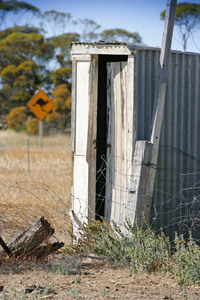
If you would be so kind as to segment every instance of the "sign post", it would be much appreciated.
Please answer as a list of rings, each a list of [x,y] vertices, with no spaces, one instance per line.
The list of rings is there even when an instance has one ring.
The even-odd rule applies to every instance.
[[[39,130],[40,146],[42,149],[43,143],[43,121],[48,113],[51,111],[54,105],[52,101],[48,96],[43,90],[39,90],[37,94],[34,95],[32,99],[28,102],[28,106],[34,114],[39,120]]]
[[[40,148],[44,147],[43,146],[43,121],[39,121],[39,132],[40,144]]]

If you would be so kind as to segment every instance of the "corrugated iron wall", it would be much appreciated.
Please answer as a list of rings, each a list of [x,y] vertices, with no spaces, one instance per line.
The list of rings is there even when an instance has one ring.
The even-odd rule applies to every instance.
[[[199,227],[200,213],[200,55],[177,53],[172,53],[170,60],[170,69],[167,87],[167,91],[164,118],[161,136],[157,168],[151,215],[151,223],[155,229],[163,228],[164,232],[173,238],[174,232],[177,231],[185,233],[188,229],[192,229],[195,236],[200,239]],[[160,52],[155,50],[139,50],[135,53],[134,88],[134,113],[135,135],[134,140],[150,140],[151,125],[157,80],[158,80],[159,60]]]

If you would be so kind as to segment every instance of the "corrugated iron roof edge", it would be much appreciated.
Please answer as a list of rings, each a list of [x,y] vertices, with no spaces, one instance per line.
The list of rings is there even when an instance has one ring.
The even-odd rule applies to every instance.
[[[103,46],[101,45],[109,46],[110,44],[111,48],[113,46],[127,46],[127,47],[130,51],[139,50],[151,50],[160,51],[160,49],[159,47],[155,47],[149,46],[145,44],[141,44],[121,42],[116,41],[112,42],[108,42],[102,41],[101,40],[97,42],[81,42],[79,41],[71,42],[70,47],[78,45],[89,46]],[[194,55],[200,55],[200,53],[194,52],[184,52],[179,50],[175,50],[171,49],[171,52],[174,53],[178,53]]]

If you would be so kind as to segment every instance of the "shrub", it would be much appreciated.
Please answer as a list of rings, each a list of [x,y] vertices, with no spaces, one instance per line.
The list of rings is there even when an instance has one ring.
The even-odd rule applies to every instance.
[[[19,107],[13,108],[7,116],[7,120],[8,128],[15,129],[13,130],[18,130],[25,129],[26,125],[27,115],[27,108],[25,106],[21,106]]]
[[[109,262],[113,262],[122,264],[126,263],[125,258],[124,251],[125,247],[124,246],[126,239],[126,237],[122,236],[120,236],[114,228],[109,224],[105,221],[101,222],[102,221],[92,221],[87,225],[85,226],[84,231],[85,233],[82,240],[82,244],[85,245],[89,252],[91,251],[97,254],[97,255],[105,257]],[[118,226],[114,225],[117,230],[118,230]]]
[[[131,272],[143,271],[147,271],[149,272],[159,270],[165,270],[169,268],[169,262],[171,255],[169,239],[162,233],[160,235],[156,235],[154,231],[149,226],[147,230],[142,230],[138,226],[136,232],[128,221],[126,225],[129,234],[126,236],[114,222],[112,226],[104,221],[103,222],[97,221],[90,221],[90,223],[84,226],[84,234],[79,242],[79,249],[84,252],[92,252],[104,257],[110,262],[128,266],[130,267]]]
[[[28,119],[27,125],[26,132],[31,135],[35,135],[38,134],[39,128],[39,122],[37,118],[30,118],[32,119]]]
[[[197,245],[190,234],[189,240],[187,242],[182,239],[175,238],[175,250],[172,254],[169,238],[165,236],[163,232],[156,234],[152,228],[147,225],[147,230],[142,230],[138,225],[135,229],[128,221],[126,222],[127,236],[123,233],[117,225],[113,222],[112,226],[103,220],[104,221],[90,221],[88,225],[85,224],[82,236],[77,242],[77,243],[65,250],[66,251],[71,254],[74,252],[93,253],[105,258],[109,262],[128,267],[132,273],[140,271],[150,272],[159,271],[170,272],[176,275],[179,284],[185,286],[186,284],[195,283],[200,284],[200,246]]]
[[[132,232],[132,236],[129,239],[129,246],[127,250],[127,257],[130,262],[130,268],[131,272],[145,271],[149,272],[158,271],[164,271],[169,270],[171,254],[169,238],[165,236],[163,232],[160,234],[156,234],[152,228],[148,226],[146,230],[143,230],[137,226],[137,230],[133,230],[133,227],[127,222],[127,229]]]
[[[178,281],[180,285],[184,285],[188,283],[196,283],[200,284],[200,248],[195,242],[190,234],[189,240],[184,242],[183,235],[180,240],[176,235],[175,242],[175,246],[176,250],[173,256],[175,264],[174,267],[174,271],[178,278]]]

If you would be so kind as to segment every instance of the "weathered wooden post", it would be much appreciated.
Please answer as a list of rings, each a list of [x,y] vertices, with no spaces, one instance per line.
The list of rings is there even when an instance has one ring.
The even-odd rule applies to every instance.
[[[156,171],[159,146],[162,123],[164,110],[166,90],[166,84],[167,80],[169,59],[174,23],[177,0],[168,0],[167,5],[165,19],[165,24],[160,59],[160,73],[157,90],[158,92],[156,96],[153,120],[153,126],[150,141],[137,141],[135,147],[133,163],[133,170],[130,191],[130,196],[127,205],[127,211],[131,209],[132,213],[129,219],[134,226],[137,222],[140,227],[145,227],[145,219],[149,222],[152,197]]]

